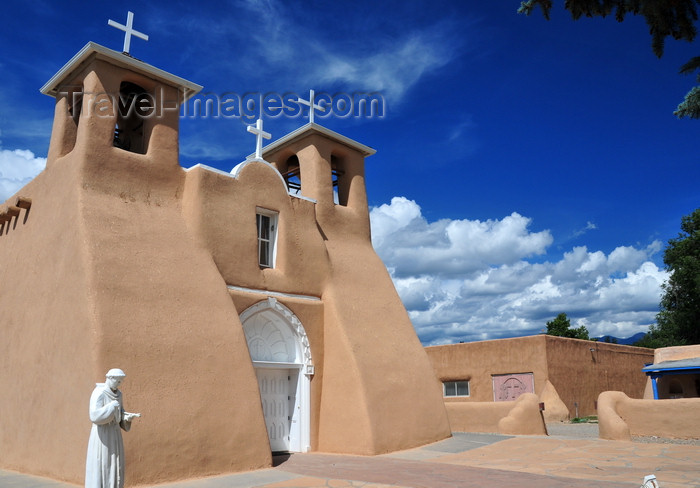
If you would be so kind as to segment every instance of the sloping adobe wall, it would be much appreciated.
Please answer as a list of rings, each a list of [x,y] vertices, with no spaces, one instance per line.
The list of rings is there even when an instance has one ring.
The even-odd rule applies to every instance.
[[[148,175],[160,161],[110,148],[115,154],[100,159],[141,159],[125,166],[121,174],[114,164],[110,172],[114,179],[106,182],[97,172],[87,175],[84,196],[86,239],[92,262],[90,278],[99,339],[97,346],[98,372],[120,366],[128,375],[122,387],[126,410],[143,413],[124,437],[128,461],[127,480],[129,484],[146,484],[265,467],[272,463],[255,377],[239,318],[224,282],[209,253],[195,242],[182,215],[180,200],[186,174],[179,166],[159,173],[157,179]]]
[[[29,214],[0,237],[0,257],[3,261],[3,279],[0,285],[2,339],[0,387],[14,394],[0,396],[4,421],[0,423],[1,467],[82,484],[89,431],[88,400],[96,382],[102,382],[107,369],[118,366],[128,374],[122,386],[126,410],[143,413],[124,437],[127,456],[126,484],[130,486],[271,466],[271,456],[255,378],[237,312],[212,258],[188,234],[179,203],[184,181],[184,171],[176,165],[171,171],[156,171],[158,159],[148,155],[132,155],[111,147],[100,158],[78,158],[75,151],[56,161],[19,193],[33,201]],[[110,165],[106,174],[98,170],[101,162]]]
[[[316,167],[324,169],[326,186],[321,185],[313,190],[318,199],[316,207],[316,220],[324,240],[330,275],[323,292],[325,327],[324,380],[319,423],[319,449],[328,452],[363,454],[377,454],[413,447],[440,440],[451,434],[439,384],[386,268],[371,245],[368,210],[366,200],[362,156],[349,152],[344,155],[349,196],[347,205],[335,205],[331,199],[329,155],[336,151],[328,141],[314,136],[307,147],[299,153],[303,171],[313,161]]]
[[[0,467],[80,483],[84,475],[85,455],[90,427],[87,411],[89,396],[98,377],[95,365],[95,346],[99,341],[90,293],[88,253],[86,247],[77,167],[68,165],[45,170],[17,194],[33,200],[29,212],[24,211],[0,235],[0,268],[3,274],[0,283],[0,337],[0,401]],[[6,203],[14,205],[17,196],[12,196]]]
[[[578,404],[578,417],[596,414],[595,402],[601,392],[612,390],[622,391],[634,398],[643,398],[646,381],[646,375],[640,370],[653,360],[653,350],[645,348],[550,336],[545,336],[547,343],[546,349],[549,368],[549,378],[569,410],[571,416],[577,415],[574,403]]]
[[[355,242],[349,240],[335,244],[330,241],[327,245],[333,271],[331,282],[324,291],[326,330],[326,345],[324,365],[324,381],[319,430],[319,449],[328,452],[374,454],[413,447],[442,439],[450,435],[448,420],[441,397],[441,388],[385,268],[368,242]]]
[[[554,386],[548,379],[539,395],[540,402],[544,403],[545,408],[543,415],[546,422],[559,422],[569,420],[569,411],[565,404],[559,395]]]

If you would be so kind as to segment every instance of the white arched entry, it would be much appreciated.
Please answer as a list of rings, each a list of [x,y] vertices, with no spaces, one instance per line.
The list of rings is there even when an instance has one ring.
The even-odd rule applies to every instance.
[[[262,406],[272,451],[306,452],[310,450],[310,377],[313,373],[313,366],[308,339],[301,323],[293,312],[273,298],[269,298],[246,309],[240,316],[259,386]]]

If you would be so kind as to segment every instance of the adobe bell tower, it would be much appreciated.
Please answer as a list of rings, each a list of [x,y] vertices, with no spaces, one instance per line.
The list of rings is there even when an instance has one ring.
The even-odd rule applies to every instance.
[[[121,53],[94,43],[89,42],[41,88],[40,92],[56,98],[54,122],[47,161],[48,169],[70,154],[83,161],[99,159],[103,165],[135,164],[142,163],[155,170],[178,166],[178,121],[180,104],[198,92],[202,87],[136,59],[126,51]]]
[[[369,211],[366,192],[364,164],[365,157],[373,155],[375,150],[313,122],[309,123],[264,148],[263,155],[282,175],[290,192],[316,201],[316,211],[320,226],[326,234],[332,233],[336,230],[343,234],[362,235],[369,243]]]

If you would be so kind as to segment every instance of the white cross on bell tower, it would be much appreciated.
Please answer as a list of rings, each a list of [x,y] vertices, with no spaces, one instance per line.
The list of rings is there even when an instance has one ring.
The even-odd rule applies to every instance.
[[[326,112],[326,107],[314,103],[314,96],[315,98],[314,90],[310,90],[310,98],[308,101],[298,97],[297,102],[300,104],[305,105],[309,107],[309,122],[313,124],[314,122],[314,112],[316,108],[322,112]]]
[[[247,126],[247,131],[252,133],[256,135],[256,142],[255,159],[262,160],[262,139],[271,139],[271,134],[263,130],[263,122],[261,118],[257,119],[255,127],[251,126]]]
[[[109,25],[125,32],[125,35],[123,48],[123,52],[130,55],[130,48],[131,36],[133,35],[142,39],[148,42],[149,36],[133,29],[133,21],[134,13],[128,10],[127,21],[126,25],[120,24],[112,20],[108,20],[108,25]]]

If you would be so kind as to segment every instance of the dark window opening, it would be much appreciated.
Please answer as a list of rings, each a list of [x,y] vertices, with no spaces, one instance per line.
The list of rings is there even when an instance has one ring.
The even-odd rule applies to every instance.
[[[347,205],[348,199],[348,194],[349,190],[346,183],[343,179],[345,173],[344,166],[341,159],[333,155],[331,157],[331,167],[332,183],[335,203],[343,206]]]
[[[342,165],[339,159],[335,156],[331,156],[331,165],[332,179],[333,187],[337,189],[339,187],[340,181],[345,172],[342,168]]]
[[[83,94],[81,90],[81,92],[74,92],[70,94],[69,107],[69,113],[76,127],[79,125],[80,116],[82,111]]]
[[[300,193],[301,189],[300,172],[300,167],[298,157],[295,155],[289,158],[286,162],[286,169],[282,175],[287,185],[288,191],[296,194]]]
[[[117,121],[115,127],[113,143],[114,146],[127,151],[143,154],[146,152],[146,143],[144,131],[144,123],[147,118],[153,115],[155,108],[155,102],[154,97],[141,87],[131,82],[121,82],[118,105]]]

